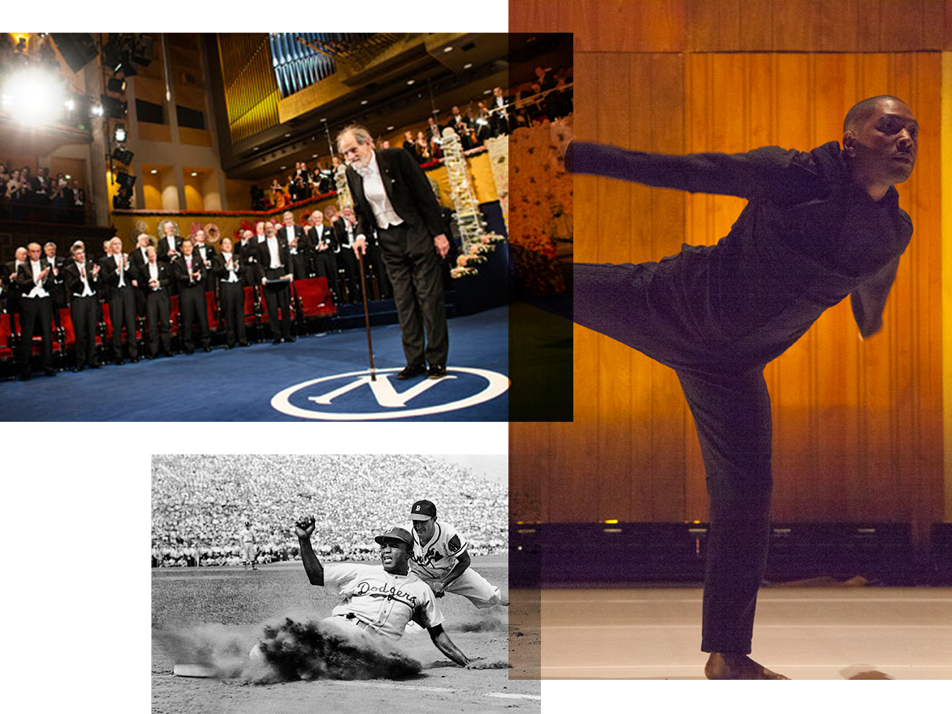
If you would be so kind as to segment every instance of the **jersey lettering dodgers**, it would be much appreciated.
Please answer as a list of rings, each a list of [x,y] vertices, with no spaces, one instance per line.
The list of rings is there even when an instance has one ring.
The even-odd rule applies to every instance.
[[[457,556],[468,548],[468,543],[463,541],[452,525],[438,521],[434,524],[436,529],[431,540],[424,545],[420,542],[418,533],[411,526],[409,530],[412,534],[413,540],[413,551],[410,557],[410,566],[412,571],[424,579],[439,579],[453,568],[457,562]]]
[[[425,629],[442,623],[444,617],[436,605],[430,588],[412,573],[405,576],[388,573],[379,565],[340,563],[324,564],[324,586],[337,586],[342,600],[332,611],[332,615],[346,616],[351,613],[379,634],[394,639],[399,639],[404,633],[407,623],[412,620]]]

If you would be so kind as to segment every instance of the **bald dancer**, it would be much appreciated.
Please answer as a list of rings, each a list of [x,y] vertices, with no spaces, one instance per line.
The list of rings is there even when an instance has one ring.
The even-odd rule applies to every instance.
[[[756,597],[766,565],[771,487],[771,411],[762,369],[796,342],[825,310],[848,296],[863,340],[880,331],[885,303],[913,229],[909,216],[899,206],[895,185],[907,180],[913,169],[918,149],[918,124],[909,106],[894,96],[877,96],[861,101],[848,111],[843,125],[842,148],[835,140],[808,152],[767,147],[740,154],[657,155],[574,141],[562,126],[553,130],[569,171],[682,190],[740,196],[749,201],[729,233],[714,246],[684,246],[680,254],[640,265],[574,264],[574,321],[642,352],[676,371],[695,421],[705,466],[711,522],[703,604],[702,650],[710,654],[704,673],[710,679],[786,679],[750,659]]]

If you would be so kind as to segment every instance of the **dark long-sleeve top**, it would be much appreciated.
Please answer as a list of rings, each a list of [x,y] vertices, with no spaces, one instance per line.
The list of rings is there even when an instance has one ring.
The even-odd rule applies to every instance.
[[[568,171],[631,181],[657,187],[743,197],[749,201],[728,234],[713,246],[684,246],[680,254],[661,260],[650,286],[657,304],[666,304],[668,312],[675,312],[695,339],[718,343],[736,356],[765,364],[790,347],[825,310],[850,295],[854,317],[864,339],[881,330],[883,310],[902,255],[914,231],[908,214],[898,207],[898,193],[893,186],[879,202],[853,181],[850,167],[837,142],[827,143],[807,153],[770,146],[739,154],[700,153],[682,156],[653,154],[576,141],[568,146],[565,162]]]

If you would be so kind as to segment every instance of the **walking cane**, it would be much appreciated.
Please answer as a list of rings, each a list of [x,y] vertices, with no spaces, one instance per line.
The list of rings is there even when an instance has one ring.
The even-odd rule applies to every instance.
[[[368,348],[371,376],[371,380],[375,382],[375,370],[374,361],[371,338],[368,305],[366,289],[363,256],[361,252],[354,250],[358,257],[362,297],[367,335]]]

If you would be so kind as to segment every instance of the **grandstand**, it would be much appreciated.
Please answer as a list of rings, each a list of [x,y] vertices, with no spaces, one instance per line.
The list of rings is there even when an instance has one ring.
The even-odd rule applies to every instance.
[[[258,545],[259,563],[297,559],[298,551],[292,523],[301,516],[313,514],[318,523],[312,540],[325,560],[375,559],[379,548],[372,539],[383,529],[396,525],[407,526],[410,504],[423,497],[437,503],[438,517],[452,523],[469,542],[471,555],[504,554],[507,541],[508,501],[506,485],[490,482],[465,468],[429,457],[416,455],[155,455],[152,464],[152,567],[235,565],[241,564],[239,534],[249,520]]]

